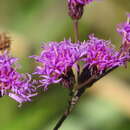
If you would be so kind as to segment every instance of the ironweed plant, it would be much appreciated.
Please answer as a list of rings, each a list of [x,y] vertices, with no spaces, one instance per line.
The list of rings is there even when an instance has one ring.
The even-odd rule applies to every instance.
[[[29,56],[35,59],[36,62],[40,63],[36,68],[34,73],[32,75],[36,75],[39,77],[37,81],[33,80],[30,74],[22,74],[16,71],[20,67],[17,63],[17,58],[12,57],[9,50],[11,43],[10,38],[4,34],[0,34],[0,49],[2,50],[0,54],[0,96],[8,95],[9,96],[21,104],[24,102],[31,101],[31,97],[37,95],[37,88],[42,87],[46,92],[51,84],[60,84],[64,87],[70,91],[70,99],[68,102],[68,106],[63,114],[59,120],[56,124],[53,130],[58,130],[72,111],[80,99],[80,98],[84,93],[86,89],[91,87],[94,83],[102,78],[117,68],[121,66],[126,67],[128,62],[130,61],[130,13],[127,14],[127,21],[118,25],[117,28],[118,33],[122,36],[122,41],[119,50],[116,50],[113,44],[109,41],[104,40],[96,37],[93,33],[88,36],[89,39],[84,41],[83,42],[79,41],[79,34],[78,27],[79,21],[82,17],[84,12],[84,7],[95,1],[93,0],[67,0],[68,10],[68,14],[72,20],[74,25],[75,42],[66,39],[60,42],[53,41],[42,45],[42,51],[39,56]]]

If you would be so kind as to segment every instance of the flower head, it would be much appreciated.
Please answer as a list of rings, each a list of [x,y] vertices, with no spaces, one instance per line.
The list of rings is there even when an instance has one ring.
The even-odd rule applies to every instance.
[[[88,4],[94,0],[68,0],[68,6],[69,12],[68,12],[70,17],[75,20],[77,20],[81,18],[83,14],[83,9],[86,4]]]
[[[117,30],[122,36],[123,38],[123,42],[130,42],[130,14],[128,14],[128,16],[127,21],[123,23],[118,25]]]
[[[79,58],[80,56],[78,47],[80,46],[77,44],[72,44],[71,41],[64,40],[64,41],[57,43],[59,42],[50,42],[46,45],[43,45],[43,50],[40,55],[41,56],[33,56],[36,60],[36,61],[41,63],[41,65],[36,68],[36,70],[35,74],[36,74],[40,75],[41,79],[40,82],[44,88],[46,90],[48,86],[49,85],[53,83],[58,83],[63,80],[66,76],[68,72],[76,62]]]
[[[68,0],[69,4],[71,2],[84,5],[89,4],[89,3],[95,1],[93,0]]]
[[[119,33],[120,34],[121,34],[123,41],[122,39],[121,52],[120,50],[121,55],[130,55],[130,14],[128,14],[128,16],[127,21],[123,23],[118,25],[117,30]]]
[[[100,39],[97,38],[92,35],[89,36],[90,40],[87,40],[89,41],[83,43],[81,47],[81,49],[83,53],[82,55],[84,55],[83,61],[85,61],[85,67],[88,66],[91,70],[92,74],[95,73],[102,73],[102,72],[112,68],[116,66],[119,66],[124,64],[126,60],[126,57],[121,57],[119,56],[119,52],[116,51],[112,45],[110,41],[107,41]]]
[[[17,67],[16,63],[17,59],[12,57],[6,52],[2,53],[4,54],[0,54],[0,92],[1,96],[7,95],[9,96],[18,102],[21,103],[28,101],[31,101],[30,97],[34,96],[36,95],[35,90],[32,86],[32,84],[30,82],[31,78],[29,74],[20,74],[20,73],[16,71]]]
[[[11,40],[9,36],[5,33],[1,33],[0,36],[0,51],[4,51],[10,49],[11,44]]]

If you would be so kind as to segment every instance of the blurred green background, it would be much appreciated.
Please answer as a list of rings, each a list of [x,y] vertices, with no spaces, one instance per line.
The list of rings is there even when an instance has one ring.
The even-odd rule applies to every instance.
[[[66,0],[0,0],[0,32],[7,32],[11,37],[13,45],[12,46],[12,51],[13,55],[18,57],[21,59],[20,62],[22,66],[21,72],[33,72],[36,65],[33,60],[27,57],[31,55],[37,54],[41,51],[40,47],[43,42],[52,41],[52,40],[57,41],[72,37],[73,41],[73,28],[71,19],[68,17],[67,13]],[[64,123],[60,130],[130,130],[130,67],[129,65],[127,69],[122,67],[118,69],[99,81],[82,96],[81,101],[77,105],[74,111]],[[49,88],[48,92],[43,92],[38,96],[33,98],[32,102],[24,104],[21,108],[18,107],[16,102],[8,97],[4,97],[0,99],[0,130],[52,130],[52,129],[67,105],[68,95],[67,89],[55,85]],[[80,22],[80,40],[82,41],[87,38],[88,33],[95,33],[95,35],[101,38],[110,40],[119,48],[121,39],[116,30],[116,25],[121,22],[126,20],[126,13],[130,11],[130,0],[100,0],[89,4],[91,5],[86,6],[84,15]]]

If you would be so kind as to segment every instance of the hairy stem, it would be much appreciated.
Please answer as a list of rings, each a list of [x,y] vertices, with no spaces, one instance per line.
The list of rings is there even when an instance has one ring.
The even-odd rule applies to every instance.
[[[75,42],[78,42],[79,38],[79,34],[78,25],[78,20],[73,20],[74,28],[74,30]]]

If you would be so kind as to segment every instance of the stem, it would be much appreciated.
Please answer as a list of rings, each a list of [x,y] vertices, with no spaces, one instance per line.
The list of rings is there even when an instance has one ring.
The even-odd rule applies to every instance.
[[[78,24],[78,20],[73,20],[74,28],[74,30],[75,42],[78,42],[79,36]]]
[[[86,87],[90,87],[96,82],[108,74],[120,66],[116,66],[112,68],[105,72],[101,75],[100,75],[97,77],[96,75],[92,75],[88,80],[78,86],[78,90],[82,89],[83,87],[88,88]]]
[[[114,66],[116,67],[112,68],[109,70],[105,72],[101,75],[98,77],[97,77],[94,75],[87,80],[87,81],[80,85],[79,85],[78,89],[73,92],[72,97],[69,102],[68,108],[66,109],[64,113],[59,120],[53,130],[58,130],[64,122],[66,119],[71,113],[75,106],[78,102],[80,98],[83,94],[87,88],[91,87],[95,82],[102,78],[106,75],[108,74],[117,68],[118,68],[118,66]]]
[[[74,107],[77,103],[79,99],[79,97],[77,95],[78,91],[76,90],[77,91],[73,92],[73,95],[69,102],[68,108],[66,109],[64,113],[59,120],[53,130],[58,130],[61,126],[65,120],[67,118],[74,108]]]

